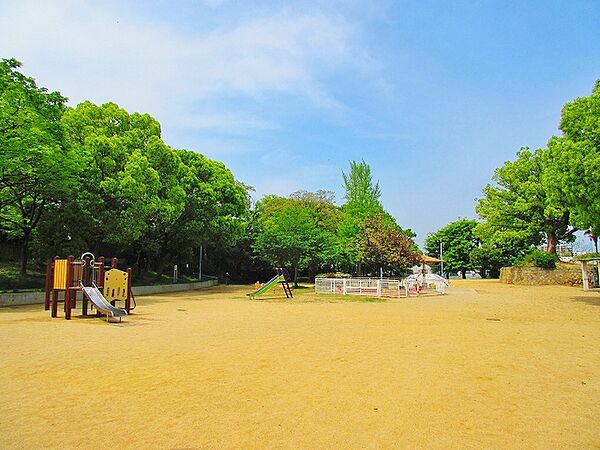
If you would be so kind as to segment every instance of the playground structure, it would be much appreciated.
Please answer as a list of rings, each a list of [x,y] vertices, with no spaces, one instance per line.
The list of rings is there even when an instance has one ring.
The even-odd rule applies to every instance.
[[[386,297],[397,298],[430,294],[443,295],[449,282],[444,278],[438,275],[432,274],[415,274],[402,279],[380,278],[315,278],[315,293],[323,294],[361,295],[375,297]]]
[[[82,304],[81,309],[83,317],[88,315],[88,306],[97,310],[96,315],[106,314],[108,322],[109,317],[119,317],[119,319],[128,314],[135,308],[135,300],[131,286],[131,268],[124,271],[116,269],[117,258],[112,258],[110,269],[105,271],[105,260],[102,256],[96,260],[90,252],[83,254],[80,259],[76,259],[72,256],[62,259],[55,257],[47,262],[45,293],[45,310],[51,310],[51,317],[58,317],[59,292],[64,292],[63,299],[65,319],[70,320],[72,315],[72,309],[77,308],[77,293],[82,292]],[[116,307],[116,301],[124,301],[124,308]]]
[[[256,290],[246,295],[253,299],[268,292],[276,286],[280,284],[287,298],[294,298],[289,284],[292,281],[286,268],[276,268],[276,275],[270,280],[261,286],[255,286]]]

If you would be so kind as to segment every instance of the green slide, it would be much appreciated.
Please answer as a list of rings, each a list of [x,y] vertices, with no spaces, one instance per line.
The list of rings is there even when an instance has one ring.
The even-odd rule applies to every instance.
[[[280,282],[285,281],[285,277],[282,275],[278,274],[266,283],[259,289],[253,292],[246,294],[248,296],[252,299],[269,291],[270,290]]]

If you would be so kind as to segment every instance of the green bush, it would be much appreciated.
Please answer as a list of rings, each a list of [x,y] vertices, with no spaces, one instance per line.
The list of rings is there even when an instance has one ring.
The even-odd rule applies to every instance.
[[[524,261],[527,265],[527,263],[531,264],[536,267],[548,269],[554,269],[556,266],[556,255],[552,254],[539,250],[535,250],[525,256]]]
[[[596,259],[600,258],[600,253],[588,253],[584,254],[576,256],[576,259],[580,261],[586,261],[592,259]]]
[[[22,276],[19,271],[19,265],[15,262],[2,262],[0,265],[0,292],[7,292],[23,290],[43,290],[45,285],[45,274],[42,272],[36,272],[33,268],[27,275]]]
[[[328,272],[326,273],[321,273],[316,275],[316,278],[348,278],[352,276],[352,275],[348,273],[338,272]]]

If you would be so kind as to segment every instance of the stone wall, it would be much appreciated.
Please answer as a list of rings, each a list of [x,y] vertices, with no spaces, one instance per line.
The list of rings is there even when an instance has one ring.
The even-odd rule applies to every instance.
[[[500,277],[500,281],[508,284],[529,285],[561,285],[582,286],[582,280],[580,264],[558,263],[556,269],[545,269],[534,267],[506,267],[501,269]]]

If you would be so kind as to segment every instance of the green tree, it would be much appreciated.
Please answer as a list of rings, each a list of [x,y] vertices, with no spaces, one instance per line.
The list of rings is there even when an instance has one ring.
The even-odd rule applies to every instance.
[[[323,270],[328,271],[336,267],[340,260],[337,232],[339,225],[344,220],[344,213],[334,203],[334,193],[330,191],[319,190],[315,192],[298,191],[291,194],[290,198],[295,201],[300,205],[310,210],[316,221],[316,226],[318,230],[319,251],[316,257],[309,266],[309,275],[312,279],[318,272]]]
[[[382,209],[380,201],[381,193],[378,182],[373,183],[370,166],[363,161],[360,162],[350,161],[350,172],[347,174],[342,172],[345,190],[346,209],[353,211],[355,215],[367,215],[371,212],[377,212]]]
[[[26,274],[28,265],[29,245],[32,235],[48,206],[65,198],[74,186],[74,180],[72,174],[72,159],[64,149],[63,136],[60,120],[65,108],[66,98],[57,92],[48,92],[46,88],[38,87],[33,79],[21,74],[17,69],[22,65],[14,59],[5,59],[0,62],[0,230],[7,235],[21,240],[22,244],[20,269],[22,274]]]
[[[564,204],[548,194],[548,185],[544,182],[545,160],[545,151],[539,149],[533,152],[523,147],[517,154],[517,160],[507,162],[494,172],[493,180],[495,184],[489,184],[483,189],[484,196],[478,200],[476,211],[485,221],[480,227],[482,233],[493,238],[495,242],[505,242],[512,239],[532,245],[537,245],[545,240],[547,244],[547,251],[555,254],[558,241],[571,240],[576,229],[570,226],[570,212]]]
[[[213,244],[213,250],[232,245],[240,238],[243,232],[249,204],[246,187],[236,181],[230,171],[221,163],[210,160],[195,152],[182,150],[174,151],[161,140],[159,123],[147,114],[129,113],[113,103],[100,105],[85,102],[64,114],[63,123],[69,145],[80,161],[81,188],[69,203],[62,204],[54,216],[71,217],[73,221],[66,224],[59,221],[49,221],[45,235],[46,245],[52,247],[50,240],[67,248],[76,243],[99,253],[105,249],[134,259],[140,268],[151,269],[161,273],[167,263],[190,262],[199,245]]]
[[[338,238],[337,253],[340,264],[350,269],[356,266],[359,277],[362,271],[361,262],[354,243],[362,224],[368,219],[379,213],[385,213],[380,201],[381,193],[378,182],[373,182],[370,166],[363,161],[359,162],[351,161],[349,174],[342,172],[345,191],[344,198],[347,202],[342,206],[343,218],[337,230]]]
[[[201,245],[209,249],[212,255],[232,252],[232,248],[240,240],[247,241],[247,234],[251,219],[249,210],[250,204],[248,193],[250,188],[235,180],[233,174],[223,163],[209,159],[198,153],[187,150],[178,150],[177,153],[188,173],[181,181],[185,194],[185,206],[183,214],[174,222],[162,241],[172,249],[164,248],[165,253],[183,254]],[[232,270],[226,266],[237,261],[229,260],[216,261],[211,258],[212,269],[218,273]]]
[[[563,109],[560,125],[563,135],[551,138],[549,142],[545,160],[546,168],[544,175],[544,184],[548,186],[549,196],[555,203],[564,203],[571,213],[570,219],[574,226],[588,231],[594,238],[597,248],[597,238],[600,234],[600,184],[598,180],[600,172],[600,80],[598,80],[591,96],[579,98],[565,105]]]
[[[498,230],[488,226],[486,222],[479,222],[473,232],[476,239],[481,242],[481,246],[473,249],[470,256],[471,262],[473,267],[479,270],[482,277],[487,274],[493,278],[498,278],[501,267],[510,266],[523,259],[522,258],[533,249],[529,238],[519,231],[503,230]]]
[[[474,235],[474,230],[478,223],[476,220],[466,219],[461,219],[447,225],[434,233],[428,235],[425,241],[425,249],[428,255],[440,258],[440,243],[442,244],[443,252],[443,258],[446,262],[445,267],[448,272],[454,271],[458,271],[462,272],[462,277],[466,279],[466,271],[472,269],[471,254],[472,250],[478,246],[479,242]]]
[[[112,102],[99,106],[86,101],[64,113],[62,122],[68,144],[80,163],[80,173],[81,187],[69,205],[81,219],[75,228],[64,230],[69,236],[80,235],[94,252],[100,252],[104,245],[111,244],[123,247],[139,240],[152,224],[152,220],[163,205],[160,196],[169,196],[163,183],[161,176],[160,158],[157,154],[170,152],[160,138],[160,125],[148,115],[135,113],[131,115]],[[182,201],[180,197],[178,207],[182,209]]]
[[[509,264],[510,259],[505,256],[500,248],[495,247],[489,244],[484,244],[479,247],[476,247],[471,250],[469,257],[471,266],[479,271],[480,275],[484,278],[488,276],[492,278],[498,278],[500,273],[501,268]]]
[[[322,247],[321,234],[317,226],[317,220],[310,209],[296,201],[275,196],[267,196],[260,201],[257,207],[260,212],[255,243],[255,251],[258,257],[273,265],[282,267],[291,266],[293,271],[295,285],[297,285],[298,271],[307,268],[317,258]]]

